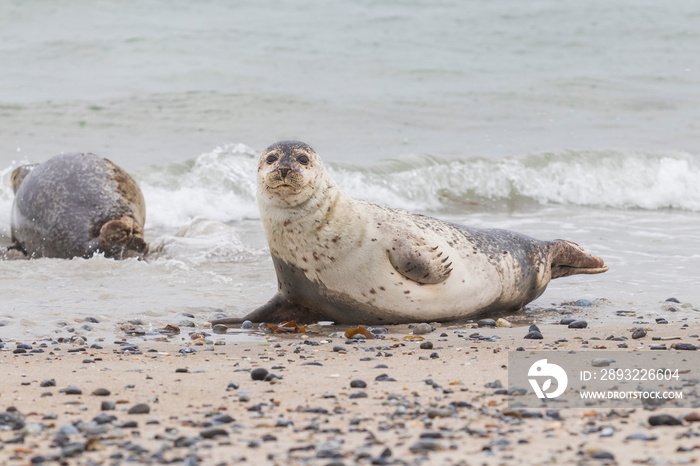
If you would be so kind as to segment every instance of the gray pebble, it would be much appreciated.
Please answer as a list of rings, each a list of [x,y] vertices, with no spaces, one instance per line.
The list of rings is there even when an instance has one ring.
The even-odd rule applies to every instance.
[[[643,328],[642,327],[638,327],[633,331],[632,336],[633,339],[637,339],[645,337],[647,335],[647,331]]]
[[[477,322],[478,327],[496,327],[496,321],[493,319],[482,319]]]
[[[664,414],[659,415],[654,415],[649,417],[648,420],[649,424],[653,426],[669,426],[682,425],[682,421],[677,418],[676,417]]]
[[[541,332],[537,325],[533,324],[529,326],[528,332]]]
[[[615,459],[613,454],[607,451],[597,451],[591,455],[591,458],[596,459],[613,460]]]
[[[667,349],[665,345],[659,344],[654,344],[650,345],[650,347],[651,350],[665,350]]]
[[[416,325],[413,329],[413,334],[416,335],[421,335],[431,333],[434,329],[429,324],[425,323],[423,323]]]
[[[83,391],[79,388],[75,386],[69,386],[61,391],[65,393],[65,394],[70,395],[81,395]]]
[[[574,320],[576,321],[570,323],[567,328],[579,329],[586,328],[587,326],[587,321],[583,320]]]
[[[433,346],[432,342],[428,341],[421,342],[420,349],[432,349],[433,347]]]
[[[109,396],[111,392],[108,390],[104,388],[96,388],[92,393],[93,396]]]
[[[200,436],[206,439],[215,438],[213,437],[222,436],[228,436],[228,432],[225,430],[219,427],[211,427],[200,431]]]
[[[576,306],[581,307],[586,307],[593,306],[594,304],[591,300],[585,299],[580,299],[574,302],[575,307]]]
[[[366,388],[367,386],[366,382],[363,382],[365,381],[359,379],[355,379],[350,382],[350,387],[353,388]]]
[[[241,329],[253,329],[253,323],[249,320],[245,320],[241,325]]]
[[[268,371],[266,369],[262,368],[256,368],[252,370],[250,374],[253,381],[254,380],[258,381],[260,380],[264,380],[267,375],[268,375]]]
[[[560,325],[568,325],[577,320],[574,318],[562,318],[560,321]]]
[[[148,414],[150,411],[150,407],[149,405],[144,403],[140,403],[133,406],[128,410],[128,414]]]
[[[212,329],[213,333],[218,334],[226,334],[228,330],[228,328],[226,325],[220,324],[215,324]]]
[[[177,325],[180,327],[186,327],[191,328],[195,327],[195,323],[193,321],[187,320],[183,320],[185,321],[180,321]]]
[[[657,324],[668,324],[668,321],[664,318],[656,318],[655,320]]]
[[[696,351],[697,349],[698,348],[694,345],[689,343],[677,343],[673,345],[673,348],[677,350],[683,350]]]
[[[101,409],[102,411],[115,410],[116,406],[115,402],[107,400],[101,402]]]
[[[524,339],[543,339],[543,335],[539,332],[535,331],[527,333],[524,337]]]

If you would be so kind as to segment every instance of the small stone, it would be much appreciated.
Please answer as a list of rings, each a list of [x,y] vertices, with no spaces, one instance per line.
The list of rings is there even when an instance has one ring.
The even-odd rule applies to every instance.
[[[344,353],[348,351],[347,350],[346,347],[340,346],[333,346],[332,350],[335,352],[340,352]]]
[[[686,422],[700,422],[700,413],[698,412],[692,412],[688,414],[684,418]]]
[[[664,318],[656,318],[655,320],[657,324],[668,324],[668,321]]]
[[[175,372],[178,373],[188,373],[189,371],[189,369],[187,368],[176,368]]]
[[[647,335],[647,331],[643,328],[642,327],[638,327],[633,331],[632,336],[633,339],[637,339],[642,338]]]
[[[497,323],[494,319],[482,319],[477,322],[478,327],[496,327]]]
[[[536,324],[533,324],[529,326],[528,332],[537,332],[542,333]]]
[[[696,351],[697,349],[698,348],[694,345],[689,343],[676,343],[671,347],[677,350],[683,350]]]
[[[604,358],[595,358],[591,361],[591,365],[594,367],[608,367],[615,360]]]
[[[393,382],[397,381],[395,379],[391,377],[387,374],[380,374],[379,376],[375,377],[375,381],[380,381]]]
[[[116,420],[116,416],[110,415],[103,413],[102,413],[93,418],[93,422],[94,422],[99,425],[110,423]]]
[[[368,396],[366,392],[357,392],[349,395],[349,397],[350,399],[367,398]]]
[[[665,345],[661,344],[654,344],[650,345],[650,347],[651,350],[666,350],[667,348]]]
[[[239,383],[235,382],[230,382],[227,386],[226,390],[229,391],[233,390],[237,390],[239,387]]]
[[[581,307],[589,307],[594,305],[594,304],[591,300],[585,299],[580,299],[574,302],[574,306]]]
[[[512,325],[510,322],[505,319],[501,318],[500,318],[496,320],[496,327],[510,328]]]
[[[539,332],[535,331],[527,333],[524,337],[524,339],[543,339],[543,335]]]
[[[568,325],[571,323],[576,321],[576,319],[574,318],[562,318],[560,321],[560,325]]]
[[[104,388],[96,388],[92,393],[93,396],[108,396],[112,393],[110,391]]]
[[[429,341],[425,341],[420,343],[420,349],[432,349],[433,347],[433,343]]]
[[[250,374],[252,379],[253,380],[257,381],[264,380],[267,375],[268,375],[268,371],[266,369],[262,368],[256,368],[252,370]]]
[[[210,439],[219,436],[228,436],[228,432],[225,430],[219,427],[211,427],[200,431],[200,436],[206,439]]]
[[[46,379],[48,380],[44,380],[40,383],[40,387],[51,387],[56,386],[56,382],[55,379]]]
[[[666,302],[671,302],[680,304],[680,301],[674,297],[669,297],[671,298],[666,299]]]
[[[355,379],[350,382],[350,387],[353,388],[366,388],[367,386],[366,382],[363,382],[365,381],[359,379]]]
[[[247,320],[241,323],[241,329],[253,329],[253,323],[249,320]]]
[[[649,417],[648,421],[650,425],[655,426],[669,426],[682,425],[682,421],[675,417],[668,415],[663,414],[661,415],[654,415]]]
[[[574,320],[576,321],[570,323],[567,328],[579,329],[586,328],[587,326],[587,321],[583,320]]]
[[[75,386],[68,386],[68,387],[62,390],[62,392],[68,395],[81,395],[83,391],[79,388]]]
[[[149,405],[144,403],[140,403],[133,406],[128,410],[128,414],[148,414],[150,411],[150,407]]]
[[[107,400],[101,402],[101,409],[102,411],[115,410],[116,406],[115,402]]]
[[[591,455],[591,458],[596,459],[610,460],[614,460],[615,459],[613,454],[607,451],[597,451]]]
[[[416,325],[413,329],[413,334],[416,335],[421,335],[431,333],[434,329],[429,324],[425,323],[423,323]]]
[[[436,352],[434,352],[430,354],[430,358],[432,359],[436,359],[439,358],[439,354]]]
[[[220,324],[215,324],[212,329],[213,333],[220,334],[226,334],[228,330],[228,328],[226,325]]]

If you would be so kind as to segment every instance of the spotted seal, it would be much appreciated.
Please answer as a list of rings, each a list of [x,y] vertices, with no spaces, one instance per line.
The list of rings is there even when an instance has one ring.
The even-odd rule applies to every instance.
[[[10,178],[15,195],[11,217],[12,249],[20,251],[28,258],[50,257],[56,258],[89,257],[96,253],[118,259],[129,257],[140,257],[148,252],[148,244],[144,241],[145,204],[140,188],[129,174],[109,160],[90,153],[59,154],[42,163],[22,166],[14,170]]]
[[[352,198],[343,192],[328,175],[319,157],[311,147],[299,141],[282,141],[269,146],[260,156],[257,179],[257,196],[263,225],[277,277],[279,292],[266,304],[244,318],[259,322],[290,320],[303,321],[326,320],[349,324],[384,324],[423,321],[447,321],[464,319],[496,311],[510,311],[519,309],[542,294],[551,279],[577,274],[596,274],[608,270],[603,260],[589,254],[576,244],[565,240],[541,241],[507,230],[470,228]],[[242,319],[222,319],[214,323],[233,323]]]

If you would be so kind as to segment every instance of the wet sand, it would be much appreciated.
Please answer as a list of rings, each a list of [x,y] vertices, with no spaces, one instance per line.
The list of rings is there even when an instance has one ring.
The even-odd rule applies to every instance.
[[[414,331],[406,325],[389,326],[383,338],[350,343],[337,333],[347,328],[310,326],[305,334],[265,335],[256,331],[246,340],[239,334],[215,334],[206,324],[190,330],[206,334],[190,336],[184,327],[178,335],[157,337],[136,335],[132,326],[113,340],[35,341],[5,341],[0,356],[3,377],[0,394],[0,464],[24,464],[59,461],[68,464],[170,463],[185,464],[327,464],[691,464],[700,452],[700,421],[700,405],[682,409],[665,406],[656,410],[560,409],[552,411],[512,408],[496,381],[507,387],[508,352],[517,350],[596,351],[600,349],[623,351],[650,351],[655,338],[681,337],[665,343],[683,342],[699,346],[700,312],[687,308],[666,315],[667,325],[637,314],[597,320],[594,313],[579,309],[571,316],[588,320],[587,329],[573,329],[558,324],[559,314],[538,323],[543,340],[524,339],[530,319],[508,318],[517,325],[512,328],[433,324],[435,330],[415,340],[405,338]],[[678,426],[650,426],[648,417],[665,413],[682,421]],[[262,368],[280,377],[269,381],[251,379],[251,371]],[[643,339],[630,339],[635,322],[646,322],[647,334]],[[628,337],[626,349],[617,348],[620,341],[605,340],[611,335]],[[365,382],[366,388],[350,386],[355,379]],[[682,357],[695,356],[699,353],[684,351]]]

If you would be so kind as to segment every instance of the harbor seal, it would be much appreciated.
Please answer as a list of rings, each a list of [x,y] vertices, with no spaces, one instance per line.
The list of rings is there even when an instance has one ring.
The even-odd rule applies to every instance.
[[[422,321],[455,321],[493,312],[517,310],[541,295],[551,279],[577,274],[595,274],[609,270],[602,259],[589,254],[576,244],[565,240],[541,241],[507,230],[472,228],[352,198],[343,192],[328,175],[319,157],[310,146],[298,141],[282,141],[269,146],[260,156],[257,178],[257,197],[263,225],[278,280],[279,292],[266,304],[244,318],[258,322],[293,320],[300,322],[328,320],[344,324],[392,324]],[[214,323],[234,323],[237,319],[222,319]]]
[[[10,178],[15,195],[11,217],[12,249],[20,251],[28,258],[50,257],[56,258],[89,257],[98,252],[112,258],[142,257],[148,252],[148,244],[144,241],[145,204],[140,188],[129,174],[109,160],[90,153],[59,154],[42,163],[22,166],[14,170]]]

